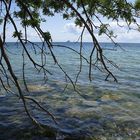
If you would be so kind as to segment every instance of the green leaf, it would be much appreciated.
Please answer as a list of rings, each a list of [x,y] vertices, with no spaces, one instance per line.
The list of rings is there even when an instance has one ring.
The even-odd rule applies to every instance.
[[[138,10],[140,10],[140,0],[137,0],[135,3],[135,8]]]
[[[0,19],[0,24],[4,23],[3,22],[3,19]]]
[[[76,18],[75,22],[76,26],[78,26],[82,27],[83,26],[83,22],[78,18]]]
[[[13,34],[13,35],[14,38],[18,37],[22,38],[22,32],[21,31],[17,32],[15,31]]]
[[[97,34],[102,35],[104,33],[106,33],[107,28],[108,24],[103,24],[100,26],[99,33]]]
[[[44,39],[52,42],[52,40],[50,32],[44,32]]]

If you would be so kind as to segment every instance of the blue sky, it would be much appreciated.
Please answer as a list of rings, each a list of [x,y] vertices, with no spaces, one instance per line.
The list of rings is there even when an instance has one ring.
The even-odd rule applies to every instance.
[[[51,35],[52,35],[53,41],[60,42],[66,41],[68,40],[73,41],[77,41],[82,29],[74,25],[74,21],[72,20],[63,20],[62,16],[59,14],[57,14],[53,17],[47,18],[47,20],[46,22],[41,24],[41,28],[45,31],[50,31]],[[105,23],[109,23],[110,25],[110,29],[112,29],[117,36],[118,37],[114,40],[117,42],[132,42],[136,43],[140,42],[140,32],[139,32],[135,30],[130,30],[129,32],[127,25],[126,26],[125,22],[121,21],[119,23],[125,27],[122,28],[118,27],[116,23],[112,21],[109,21],[105,19],[101,18],[104,22]],[[40,40],[37,35],[33,29],[29,28],[28,31],[28,38],[32,41],[40,41]],[[8,25],[7,28],[7,41],[16,41],[16,40],[12,38],[12,35],[13,29],[11,25]],[[105,35],[101,36],[98,36],[97,33],[99,31],[95,30],[95,34],[97,38],[100,42],[110,42],[110,41]],[[84,41],[88,42],[92,40],[91,39],[87,31],[84,35]],[[96,21],[94,21],[96,25],[100,24]],[[19,24],[18,26],[20,30],[23,30],[20,26]],[[134,0],[130,0],[128,1],[134,2]],[[0,28],[0,32],[2,35],[2,32]],[[133,28],[136,28],[134,27],[136,26],[132,25]],[[140,19],[138,22],[140,23]]]
[[[47,23],[43,24],[42,27],[43,29],[47,29],[50,30],[51,34],[52,34],[52,38],[54,38],[54,41],[67,41],[65,40],[75,41],[77,40],[80,34],[82,29],[78,27],[75,26],[74,21],[71,20],[65,21],[61,18],[63,17],[59,15],[56,15],[56,16],[47,20]],[[121,28],[119,27],[118,27],[116,22],[110,21],[107,20],[102,18],[102,19],[104,22],[105,23],[109,23],[110,25],[110,29],[112,29],[117,37],[115,40],[115,41],[120,42],[140,42],[140,32],[139,32],[135,30],[129,30],[125,22],[121,21],[120,20],[119,24],[125,26]],[[97,32],[95,29],[95,34],[99,41],[102,42],[110,42],[110,40],[105,35],[101,36],[98,36]],[[87,31],[84,36],[84,41],[91,41],[90,37]],[[95,21],[95,24],[98,25],[99,23]],[[133,25],[130,27],[135,28],[137,28]],[[140,23],[140,19],[138,22]]]

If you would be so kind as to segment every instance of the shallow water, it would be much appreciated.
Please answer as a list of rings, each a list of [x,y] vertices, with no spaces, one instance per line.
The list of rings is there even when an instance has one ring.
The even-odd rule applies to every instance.
[[[66,139],[84,139],[119,140],[136,140],[140,139],[140,72],[139,74],[140,66],[140,44],[121,44],[126,51],[119,49],[116,51],[111,51],[103,50],[110,59],[114,60],[121,70],[111,69],[117,77],[119,82],[117,83],[104,81],[105,76],[96,70],[93,71],[94,80],[90,83],[88,79],[87,65],[84,62],[83,70],[78,82],[77,87],[81,92],[82,96],[80,96],[73,90],[72,85],[68,84],[68,88],[63,92],[66,84],[64,75],[57,68],[53,63],[52,59],[48,56],[47,68],[53,72],[53,76],[49,76],[49,80],[45,84],[41,79],[42,75],[40,75],[31,68],[26,69],[28,85],[30,92],[30,96],[37,100],[56,117],[58,124],[56,125],[47,114],[39,110],[36,105],[28,103],[29,108],[34,117],[46,126],[51,126],[46,129],[51,131],[47,132],[42,132],[31,123],[24,111],[22,102],[18,98],[11,94],[6,94],[3,90],[0,99],[0,139],[4,140],[11,139],[57,139],[61,140]],[[64,49],[53,48],[60,62],[70,76],[73,80],[78,70],[78,64],[76,55],[73,53]],[[16,65],[15,70],[21,80],[21,70],[19,61],[20,57],[17,55],[10,55],[12,64]],[[91,48],[91,43],[84,43],[84,54],[86,57]],[[19,52],[20,48],[15,48],[14,44],[9,44],[9,51]],[[78,50],[78,44],[68,43],[67,44],[63,43],[64,45],[68,45]],[[111,44],[101,44],[105,47],[109,48],[114,46]],[[30,66],[27,59],[27,66]],[[67,57],[64,56],[67,51]],[[40,59],[37,56],[36,60]]]

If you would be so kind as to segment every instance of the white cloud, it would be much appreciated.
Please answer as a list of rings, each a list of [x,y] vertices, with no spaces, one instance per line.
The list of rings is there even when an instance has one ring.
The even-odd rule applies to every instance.
[[[140,42],[140,31],[139,33],[137,25],[133,24],[130,25],[130,29],[131,28],[130,30],[128,26],[125,22],[119,22],[119,25],[121,25],[121,27],[116,24],[118,23],[112,22],[110,24],[110,29],[112,29],[117,36],[117,39],[116,37],[115,41],[122,42]]]
[[[119,42],[140,42],[140,32],[136,31],[138,30],[133,30],[138,28],[135,24],[131,24],[131,26],[129,26],[133,29],[129,30],[129,28],[125,22],[122,21],[117,24],[116,22],[109,22],[109,29],[114,31],[114,34],[117,35],[117,38],[114,38],[114,41]],[[65,34],[69,34],[70,37],[71,35],[70,39],[74,40],[74,38],[78,38],[78,34],[79,36],[82,30],[83,29],[74,25],[76,24],[72,23],[68,23],[64,25],[64,30]],[[96,29],[95,28],[94,33],[99,41],[104,42],[110,42],[109,38],[108,37],[104,35],[100,36],[98,36],[98,29]],[[89,31],[85,31],[84,37],[84,41],[91,41],[91,38],[88,32]],[[95,25],[99,26],[101,24],[97,22],[93,24],[95,24]],[[107,23],[108,22],[104,23],[107,24]],[[73,33],[73,37],[72,35]]]
[[[74,23],[68,23],[64,25],[64,32],[73,33],[71,34],[79,35],[81,33],[82,29],[82,27],[81,29],[78,25],[77,27]]]

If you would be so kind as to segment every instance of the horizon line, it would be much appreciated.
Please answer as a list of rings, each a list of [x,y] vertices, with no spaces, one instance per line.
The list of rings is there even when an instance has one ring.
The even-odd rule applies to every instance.
[[[117,44],[121,43],[124,44],[122,43],[126,44],[124,43],[135,44],[140,44],[140,42],[114,42],[116,43],[110,42],[98,42],[100,43],[104,43]],[[81,43],[78,41],[54,41],[51,43]],[[9,42],[5,42],[8,43],[19,43],[19,41],[7,41]],[[32,41],[30,42],[37,43],[44,43],[40,41],[35,42],[37,41]],[[90,41],[89,42],[87,41],[82,42],[85,43],[94,43]]]

